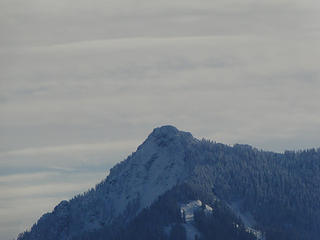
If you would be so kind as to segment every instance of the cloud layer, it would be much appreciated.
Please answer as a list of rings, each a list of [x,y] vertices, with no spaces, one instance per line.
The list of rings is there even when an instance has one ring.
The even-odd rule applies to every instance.
[[[295,0],[243,1],[149,1],[143,0],[118,2],[94,0],[89,2],[82,0],[55,1],[49,0],[1,0],[0,5],[0,72],[0,191],[0,238],[11,238],[31,224],[45,211],[49,211],[57,203],[87,189],[99,181],[113,164],[123,159],[134,150],[155,127],[165,124],[172,124],[183,130],[191,131],[196,137],[204,137],[229,144],[246,143],[269,150],[279,151],[320,146],[320,94],[319,64],[320,60],[320,2],[315,0],[299,1]],[[21,212],[28,217],[20,219]]]

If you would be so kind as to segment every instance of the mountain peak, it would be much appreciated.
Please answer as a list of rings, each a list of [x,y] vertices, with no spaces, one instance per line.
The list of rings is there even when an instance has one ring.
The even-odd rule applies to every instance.
[[[152,135],[157,136],[162,135],[166,135],[170,136],[171,135],[175,135],[179,133],[179,130],[175,127],[171,125],[166,125],[159,127],[155,128],[151,134]]]
[[[111,235],[110,239],[162,239],[161,235],[149,237],[148,233],[165,234],[178,223],[184,227],[187,233],[210,234],[211,226],[222,231],[218,234],[229,233],[223,239],[238,239],[240,231],[254,234],[257,237],[251,239],[265,239],[261,232],[251,227],[254,226],[267,230],[266,235],[278,240],[278,232],[287,239],[319,239],[319,230],[320,215],[318,203],[320,192],[316,187],[320,166],[320,152],[311,151],[296,153],[292,156],[256,150],[247,145],[237,145],[231,146],[198,140],[189,133],[181,131],[172,125],[155,128],[145,141],[126,159],[112,168],[108,177],[91,190],[68,201],[63,201],[50,213],[44,214],[33,227],[18,238],[19,240],[66,239],[105,239],[106,235]],[[192,225],[194,220],[193,211],[199,209],[211,214],[208,219],[204,213],[202,222],[208,227],[198,229]],[[284,173],[291,171],[285,177],[287,188],[282,187]],[[295,202],[294,207],[287,208],[287,202]],[[212,239],[211,235],[203,235],[204,239]],[[288,195],[287,189],[294,189],[293,193]],[[188,239],[195,239],[195,234],[189,235]],[[305,169],[309,172],[303,175],[301,168]],[[295,216],[292,220],[282,216]],[[140,229],[135,230],[138,225],[142,224]],[[298,213],[293,215],[292,209]],[[274,218],[275,224],[269,220]],[[122,235],[122,231],[126,231],[126,235]],[[261,175],[265,181],[261,182]]]
[[[191,133],[178,130],[177,128],[171,125],[166,125],[159,127],[155,128],[149,136],[148,139],[153,139],[160,140],[164,141],[169,140],[169,141],[173,139],[178,137],[179,138],[193,139],[193,137]]]

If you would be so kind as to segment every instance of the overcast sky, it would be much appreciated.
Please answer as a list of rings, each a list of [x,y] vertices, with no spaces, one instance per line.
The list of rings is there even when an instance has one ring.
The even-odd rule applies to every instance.
[[[0,213],[0,239],[12,239],[20,232],[30,227],[44,212],[49,211],[60,201],[88,189],[106,176],[110,167],[122,160],[135,149],[156,126],[171,124],[182,130],[189,131],[198,138],[203,137],[228,144],[247,143],[259,148],[276,151],[320,147],[320,4],[319,0],[228,0],[203,0],[197,1],[183,0],[123,0],[117,1],[85,0],[0,0]]]

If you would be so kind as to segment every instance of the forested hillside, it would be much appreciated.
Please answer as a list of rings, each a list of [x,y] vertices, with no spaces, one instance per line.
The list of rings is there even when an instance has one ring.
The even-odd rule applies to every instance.
[[[295,152],[287,151],[283,154],[261,151],[253,148],[247,145],[236,145],[232,147],[203,140],[195,151],[190,153],[188,157],[190,162],[198,154],[205,155],[204,159],[199,161],[194,170],[194,175],[192,181],[205,187],[208,191],[212,190],[218,197],[230,203],[235,202],[239,204],[243,212],[249,212],[252,214],[262,230],[266,232],[267,239],[316,239],[320,231],[319,225],[320,221],[320,150],[313,149]]]

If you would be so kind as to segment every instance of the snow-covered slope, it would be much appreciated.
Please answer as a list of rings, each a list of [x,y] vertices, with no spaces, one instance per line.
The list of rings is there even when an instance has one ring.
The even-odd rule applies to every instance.
[[[155,129],[143,144],[139,146],[137,151],[125,161],[111,169],[110,174],[105,182],[101,185],[101,191],[108,195],[108,204],[114,217],[124,212],[129,203],[136,202],[139,204],[137,211],[149,205],[159,196],[188,177],[188,167],[185,158],[185,152],[188,147],[197,141],[190,133],[182,132],[171,126],[165,126],[160,128]],[[97,191],[100,191],[100,186]]]
[[[215,231],[223,236],[230,235],[232,240],[239,232],[247,236],[250,231],[258,239],[263,239],[264,235],[282,233],[288,236],[309,234],[309,239],[317,239],[319,217],[317,213],[319,194],[315,187],[319,166],[320,152],[312,151],[303,152],[292,155],[259,151],[249,146],[243,145],[230,146],[205,140],[198,141],[190,133],[180,131],[170,125],[155,129],[131,156],[111,169],[108,177],[93,189],[68,201],[63,201],[50,213],[43,215],[30,231],[20,236],[18,240],[63,240],[104,239],[107,234],[112,239],[141,239],[141,232],[147,234],[144,239],[153,239],[164,233],[163,228],[173,226],[179,226],[172,229],[172,234],[178,234],[180,230],[186,228],[187,239],[192,239],[201,233],[211,239],[213,233],[208,231],[218,225]],[[196,208],[200,208],[213,215],[201,215],[206,224],[194,223],[193,213]],[[296,202],[295,207],[303,218],[284,218],[283,216],[296,216],[287,205],[293,198]],[[241,198],[244,204],[242,208],[245,213],[252,213],[252,217],[248,214],[243,214],[231,203],[229,209],[226,204]],[[300,171],[301,166],[313,173],[316,179]],[[312,232],[303,228],[304,224],[316,222],[310,228]],[[295,194],[288,197],[289,189],[295,189]],[[132,238],[137,226],[141,227],[139,232]],[[180,211],[184,212],[186,219],[184,223]],[[212,210],[208,205],[202,206],[202,201],[214,207]],[[310,202],[304,203],[301,199],[305,199]],[[295,188],[297,184],[304,187]],[[238,226],[235,231],[234,222]],[[307,210],[310,215],[303,213]],[[124,238],[117,237],[125,234]],[[251,221],[256,218],[256,223]],[[301,220],[301,225],[296,220]],[[264,230],[263,234],[258,229]],[[277,225],[272,224],[276,221]],[[145,228],[146,223],[149,227]]]
[[[45,214],[31,230],[32,239],[41,239],[41,235],[43,231],[48,232],[55,238],[63,240],[71,237],[75,237],[83,232],[96,230],[106,225],[110,224],[114,220],[120,218],[125,221],[129,220],[142,210],[143,208],[147,207],[161,195],[187,178],[191,168],[186,161],[186,151],[199,141],[192,137],[190,133],[180,131],[172,126],[164,126],[159,128],[154,129],[142,145],[139,146],[136,152],[110,170],[110,174],[106,179],[84,195],[78,196],[69,201],[63,201],[56,207],[52,213]],[[55,224],[47,225],[52,222]]]

